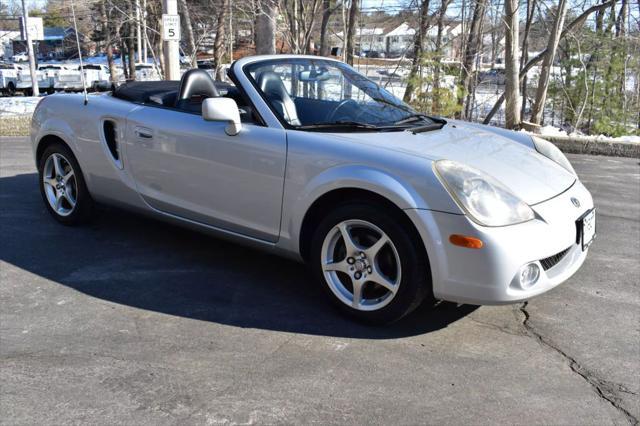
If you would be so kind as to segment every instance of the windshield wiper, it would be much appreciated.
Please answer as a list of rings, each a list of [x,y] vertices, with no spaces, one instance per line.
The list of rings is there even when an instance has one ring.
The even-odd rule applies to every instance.
[[[443,120],[439,121],[441,120],[434,122],[426,125],[413,127],[406,130],[414,134],[416,134],[429,131],[438,130],[442,129],[446,123],[447,122]]]
[[[337,122],[325,123],[315,123],[307,125],[297,126],[296,129],[303,130],[321,129],[332,128],[347,128],[362,129],[377,130],[382,128],[368,123],[352,121],[335,121]]]
[[[431,117],[427,116],[426,114],[420,113],[412,113],[399,120],[393,123],[398,125],[412,122],[417,121],[422,119],[426,119],[431,120]]]

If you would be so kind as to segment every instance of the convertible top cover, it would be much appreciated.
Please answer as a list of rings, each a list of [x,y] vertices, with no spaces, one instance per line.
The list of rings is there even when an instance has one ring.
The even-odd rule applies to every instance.
[[[126,83],[118,87],[113,93],[114,97],[131,102],[144,104],[153,103],[159,103],[154,98],[164,95],[173,94],[177,94],[179,89],[180,81],[174,80],[168,81],[134,81]],[[216,88],[222,97],[236,90],[234,86],[222,81],[214,81]]]

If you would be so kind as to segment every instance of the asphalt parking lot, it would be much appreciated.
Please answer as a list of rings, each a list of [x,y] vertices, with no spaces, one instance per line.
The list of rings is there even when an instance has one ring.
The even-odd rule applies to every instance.
[[[392,327],[368,328],[343,319],[323,300],[303,265],[117,210],[102,209],[93,224],[80,228],[64,228],[48,216],[38,192],[36,175],[27,138],[0,138],[0,422],[4,424],[117,424],[271,424],[276,423],[357,424],[638,424],[640,411],[640,160],[605,157],[569,156],[595,199],[598,210],[598,237],[583,268],[565,284],[526,304],[495,307],[458,306],[444,302],[432,313],[422,309]]]

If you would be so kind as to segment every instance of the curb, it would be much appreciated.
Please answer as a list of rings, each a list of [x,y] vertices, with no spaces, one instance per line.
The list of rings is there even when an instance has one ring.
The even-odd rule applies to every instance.
[[[543,138],[553,143],[562,151],[566,153],[624,157],[631,158],[640,158],[640,143],[630,142],[624,142],[601,140],[594,140],[566,137],[539,135]]]

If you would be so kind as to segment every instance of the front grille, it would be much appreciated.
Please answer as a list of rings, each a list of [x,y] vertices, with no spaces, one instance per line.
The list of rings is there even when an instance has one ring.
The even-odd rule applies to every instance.
[[[540,260],[540,262],[544,270],[546,271],[550,269],[560,262],[569,251],[571,247],[568,248],[556,254],[544,259]]]

